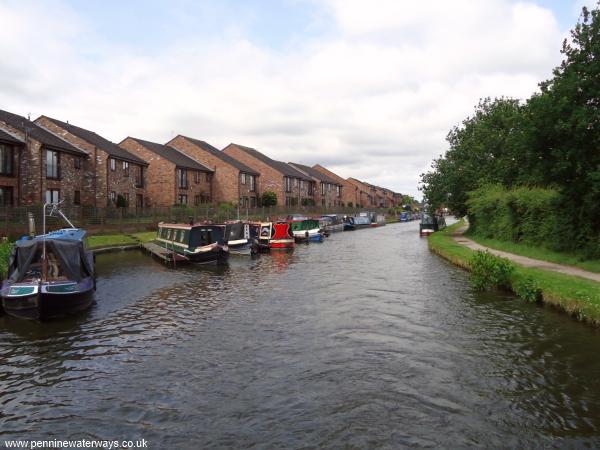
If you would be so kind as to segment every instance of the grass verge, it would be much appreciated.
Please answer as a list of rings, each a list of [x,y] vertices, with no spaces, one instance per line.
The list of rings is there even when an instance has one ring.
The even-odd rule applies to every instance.
[[[494,249],[549,262],[574,266],[592,272],[600,273],[600,260],[586,260],[579,255],[559,252],[554,251],[547,249],[519,244],[511,242],[506,242],[493,239],[482,238],[474,234],[466,233],[469,238],[480,244]]]
[[[515,264],[516,268],[511,277],[511,288],[514,292],[514,287],[521,281],[528,278],[533,279],[541,290],[542,302],[564,311],[581,321],[600,326],[600,284],[593,281],[549,271],[523,267]],[[470,270],[469,259],[474,252],[466,247],[457,243],[452,236],[462,224],[462,221],[430,236],[428,242],[429,248],[435,253],[466,270]]]
[[[152,240],[156,237],[156,232],[152,231],[150,232],[144,232],[128,234],[95,235],[89,237],[89,245],[91,249],[98,249],[102,248],[115,247],[138,244],[148,242]]]

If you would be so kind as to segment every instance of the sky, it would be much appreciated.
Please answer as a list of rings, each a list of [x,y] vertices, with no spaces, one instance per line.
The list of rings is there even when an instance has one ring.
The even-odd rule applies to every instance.
[[[44,114],[89,129],[117,143],[128,136],[164,143],[179,133],[203,140],[221,149],[232,142],[253,147],[277,160],[324,165],[344,177],[353,177],[419,198],[419,175],[448,147],[445,138],[449,130],[471,114],[480,98],[505,96],[525,99],[538,89],[538,82],[550,78],[552,69],[561,62],[561,43],[577,22],[582,5],[594,6],[593,0],[430,0],[426,2],[407,0],[129,0],[0,0],[0,55],[0,108],[35,119]]]

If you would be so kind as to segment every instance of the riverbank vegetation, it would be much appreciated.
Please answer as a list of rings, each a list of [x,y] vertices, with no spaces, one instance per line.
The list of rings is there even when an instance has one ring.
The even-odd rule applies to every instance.
[[[8,262],[9,258],[13,245],[10,241],[0,242],[0,280],[4,279],[7,275],[8,267]]]
[[[433,162],[431,170],[421,176],[422,188],[427,202],[434,207],[447,206],[459,216],[468,216],[473,237],[544,249],[550,255],[559,251],[590,267],[597,267],[600,256],[600,129],[600,92],[597,81],[600,76],[600,12],[597,6],[593,11],[584,8],[579,21],[563,45],[563,63],[553,71],[553,77],[539,84],[540,90],[525,101],[509,98],[485,99],[480,102],[473,115],[451,130],[447,138],[449,150]]]
[[[523,267],[512,263],[498,263],[502,258],[486,256],[475,256],[479,253],[455,241],[453,237],[457,230],[465,222],[459,222],[430,236],[428,242],[431,250],[458,266],[472,272],[475,266],[474,286],[476,289],[503,288],[510,290],[525,301],[540,301],[564,311],[582,321],[600,326],[600,291],[596,282],[576,277],[543,270]]]
[[[124,246],[140,244],[152,241],[156,236],[156,231],[151,231],[149,232],[144,232],[128,234],[93,235],[88,238],[89,247],[92,249],[98,249],[103,248]]]

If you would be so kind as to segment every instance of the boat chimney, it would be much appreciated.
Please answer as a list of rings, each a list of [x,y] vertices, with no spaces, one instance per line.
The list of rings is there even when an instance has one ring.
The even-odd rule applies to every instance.
[[[28,212],[28,233],[30,238],[32,239],[35,237],[36,233],[35,224],[35,220],[34,216],[32,212]]]

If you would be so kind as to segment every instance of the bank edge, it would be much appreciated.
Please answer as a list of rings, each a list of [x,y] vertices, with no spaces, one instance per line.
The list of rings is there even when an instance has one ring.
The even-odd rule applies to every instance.
[[[515,270],[511,278],[511,290],[514,294],[514,287],[518,281],[528,277],[536,282],[542,293],[541,303],[554,307],[570,315],[578,320],[595,326],[600,327],[600,283],[576,277],[549,271],[524,267],[515,263]],[[435,233],[428,238],[428,246],[431,251],[452,263],[470,272],[469,260],[474,251],[460,244],[453,239],[453,235],[464,222],[460,221],[443,230]]]

